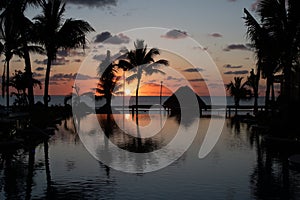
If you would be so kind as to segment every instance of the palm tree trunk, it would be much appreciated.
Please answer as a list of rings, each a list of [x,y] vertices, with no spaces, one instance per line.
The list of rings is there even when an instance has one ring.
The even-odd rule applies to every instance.
[[[107,103],[106,101],[107,107],[107,111],[108,113],[112,113],[111,103],[112,95],[110,92],[109,95],[108,93],[106,99]]]
[[[29,152],[28,165],[28,171],[26,185],[26,195],[25,199],[27,200],[31,199],[32,188],[33,182],[34,169],[35,159],[35,147],[31,147],[33,148],[30,148]]]
[[[45,167],[47,184],[47,188],[50,189],[51,187],[51,174],[49,160],[49,149],[48,140],[45,140],[44,143],[44,151]]]
[[[139,77],[138,76],[138,80],[136,92],[136,100],[135,98],[136,102],[136,119],[138,116],[137,117],[138,114],[138,100],[139,94],[138,96],[139,92],[140,82],[141,78]]]
[[[271,84],[270,75],[269,77],[268,75],[267,80],[266,87],[267,85],[265,96],[265,105],[267,109],[270,105],[269,106],[270,102],[270,92]]]
[[[47,109],[48,107],[49,100],[48,98],[49,94],[48,96],[49,84],[50,76],[51,62],[52,64],[50,56],[48,56],[47,65],[46,73],[45,78],[45,82],[44,95],[43,99],[44,97],[44,104]]]
[[[124,118],[124,113],[125,99],[125,82],[126,84],[125,73],[126,73],[124,69],[123,74],[123,116]]]
[[[285,98],[286,101],[289,102],[290,102],[291,98],[291,80],[290,82],[291,76],[291,66],[290,64],[286,64],[284,70],[284,86],[283,90],[284,88],[283,94]]]
[[[7,66],[6,64],[7,69],[6,74],[7,72],[6,76],[7,74],[6,80],[7,78],[6,83],[6,98],[7,110],[9,107],[9,78],[11,77],[9,77],[10,59],[6,61]]]
[[[28,93],[29,105],[31,108],[34,104],[34,93],[33,88],[32,73],[30,57],[28,50],[28,47],[26,42],[24,42],[24,53],[25,67],[25,71],[29,82],[28,87]]]
[[[272,76],[271,87],[271,99],[273,104],[275,101],[275,95],[274,84],[274,80]]]
[[[258,110],[258,93],[259,85],[260,77],[261,69],[260,65],[258,65],[257,70],[255,81],[254,96],[255,97],[254,102],[254,114],[257,114]]]
[[[235,114],[237,117],[239,104],[239,99],[236,98],[235,101]]]

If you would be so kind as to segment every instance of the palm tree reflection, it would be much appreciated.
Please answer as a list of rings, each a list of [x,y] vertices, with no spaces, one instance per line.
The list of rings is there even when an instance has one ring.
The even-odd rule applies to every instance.
[[[250,177],[251,188],[252,194],[256,199],[293,199],[296,195],[296,191],[298,187],[296,183],[293,179],[292,172],[290,169],[288,161],[288,156],[291,152],[287,149],[283,151],[274,146],[263,139],[262,135],[256,132],[252,132],[250,136],[249,141],[255,146],[257,159],[256,161],[256,165]]]

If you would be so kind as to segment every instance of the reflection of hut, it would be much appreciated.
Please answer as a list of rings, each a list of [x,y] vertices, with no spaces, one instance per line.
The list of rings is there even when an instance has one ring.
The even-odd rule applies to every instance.
[[[187,86],[182,86],[184,87],[181,87],[171,96],[164,102],[163,106],[166,108],[171,110],[171,115],[175,115],[180,114],[181,109],[191,109],[196,105],[180,105],[179,100],[178,102],[178,97],[189,98],[193,97],[195,95],[197,99],[199,108],[200,110],[206,108],[206,104],[205,103],[191,88]]]

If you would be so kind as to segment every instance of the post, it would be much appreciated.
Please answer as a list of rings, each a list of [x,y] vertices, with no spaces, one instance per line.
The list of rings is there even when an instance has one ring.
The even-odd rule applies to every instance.
[[[160,90],[160,105],[162,105],[162,85],[163,81],[161,81]]]

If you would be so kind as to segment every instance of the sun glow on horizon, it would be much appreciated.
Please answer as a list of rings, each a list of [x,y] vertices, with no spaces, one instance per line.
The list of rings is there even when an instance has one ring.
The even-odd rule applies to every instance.
[[[129,89],[125,89],[125,95],[128,96],[131,94],[131,90]]]

